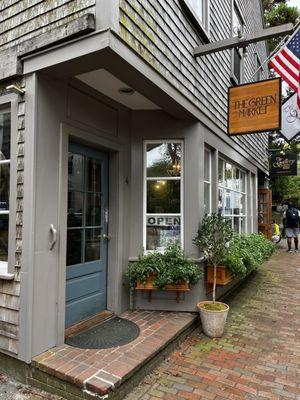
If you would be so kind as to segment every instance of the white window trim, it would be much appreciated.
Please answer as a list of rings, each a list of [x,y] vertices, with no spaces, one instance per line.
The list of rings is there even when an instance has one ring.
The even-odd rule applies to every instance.
[[[243,83],[244,81],[244,63],[243,50],[239,48],[239,53],[241,58],[240,67],[240,82],[238,82],[238,80],[234,73],[234,53],[235,49],[233,48],[231,52],[231,69],[230,78],[233,83],[237,85]],[[233,23],[233,14],[235,7],[237,11],[242,24],[243,34],[245,31],[245,20],[242,14],[240,7],[237,2],[237,1],[233,0],[232,3],[232,10],[231,23],[232,37],[233,35],[233,28],[234,30]]]
[[[248,174],[246,170],[242,168],[234,162],[225,158],[221,156],[219,156],[218,161],[218,171],[219,169],[219,160],[222,160],[224,164],[225,163],[229,163],[233,166],[237,168],[242,172],[245,174],[245,191],[241,191],[234,189],[229,188],[223,185],[219,185],[219,176],[218,179],[218,189],[220,188],[222,189],[229,190],[236,193],[240,194],[245,195],[245,214],[238,214],[240,215],[232,214],[222,214],[223,217],[226,218],[240,217],[244,218],[245,222],[245,231],[241,232],[241,224],[239,221],[239,233],[246,233],[248,232],[248,206],[249,202],[247,189],[248,179]],[[232,229],[233,227],[233,218],[232,220]]]
[[[184,141],[179,139],[165,139],[156,140],[144,140],[143,145],[143,245],[144,253],[150,253],[150,250],[146,251],[147,229],[147,180],[180,180],[180,214],[176,213],[170,213],[166,215],[173,216],[181,216],[181,227],[180,225],[181,233],[180,237],[181,243],[181,247],[184,251],[184,186]],[[168,143],[176,143],[181,144],[181,176],[172,178],[166,177],[151,177],[147,178],[147,144],[166,144]],[[151,215],[161,215],[161,213],[159,214],[151,213]]]
[[[14,278],[15,264],[15,258],[16,226],[16,200],[17,178],[17,135],[18,101],[18,96],[14,94],[7,94],[0,97],[0,112],[9,112],[11,116],[10,148],[10,172],[9,211],[2,211],[2,214],[9,213],[8,252],[8,262],[0,262],[0,279],[11,280]],[[6,160],[2,160],[3,165],[4,164],[9,162]]]
[[[209,181],[205,180],[205,169],[204,172],[204,191],[205,189],[205,184],[208,184],[209,186],[209,205],[207,214],[210,215],[212,211],[212,153],[210,149],[206,148],[205,149],[204,151],[208,153],[209,157]]]
[[[210,0],[204,0],[205,4],[204,5],[204,19],[205,19],[204,23],[202,22],[195,11],[193,7],[190,3],[189,0],[180,0],[185,9],[188,13],[191,20],[200,36],[204,39],[205,43],[210,43],[210,38],[209,34],[210,28]]]

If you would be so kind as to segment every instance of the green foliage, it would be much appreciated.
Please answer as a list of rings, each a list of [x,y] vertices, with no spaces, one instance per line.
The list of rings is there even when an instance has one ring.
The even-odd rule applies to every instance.
[[[241,235],[235,234],[229,246],[229,250],[227,255],[223,261],[223,265],[227,266],[232,272],[234,276],[242,278],[261,265],[268,259],[275,249],[275,244],[268,240],[262,234],[243,234]]]
[[[194,244],[198,246],[203,253],[204,257],[208,264],[215,265],[220,265],[221,262],[228,253],[228,245],[231,240],[233,235],[233,231],[224,218],[219,214],[214,213],[210,215],[205,215],[203,219],[200,227],[194,240]]]
[[[275,26],[291,22],[295,25],[299,16],[299,12],[297,8],[288,6],[286,0],[263,0],[263,5],[265,12],[265,18],[266,22],[270,27]],[[283,38],[284,35],[279,37],[269,40],[269,50],[273,51]]]
[[[155,275],[154,285],[162,290],[167,285],[178,284],[182,282],[186,282],[191,284],[195,284],[199,281],[203,274],[203,272],[197,264],[188,260],[184,255],[182,250],[178,245],[172,244],[167,247],[164,253],[154,252],[140,256],[138,261],[130,263],[128,269],[127,276],[129,279],[131,287],[134,288],[138,280],[145,284],[147,279],[151,275]]]

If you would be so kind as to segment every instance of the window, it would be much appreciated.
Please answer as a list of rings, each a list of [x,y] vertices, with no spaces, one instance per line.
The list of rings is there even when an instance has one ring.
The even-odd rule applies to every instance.
[[[238,84],[242,82],[243,52],[243,50],[238,48],[234,48],[232,51],[232,79],[234,83]],[[232,17],[232,35],[235,36],[243,35],[244,31],[244,24],[243,19],[239,10],[235,2],[233,6]]]
[[[218,212],[225,216],[225,217],[229,222],[234,231],[241,233],[246,232],[246,173],[232,164],[222,159],[219,159],[218,172]]]
[[[7,264],[8,258],[8,238],[9,216],[9,201],[10,179],[10,142],[11,120],[10,110],[6,109],[0,109],[0,264],[4,263]]]
[[[204,213],[209,214],[211,213],[211,152],[207,149],[205,149],[204,154]]]
[[[145,197],[145,202],[144,207],[145,211],[144,234],[144,247],[147,251],[156,250],[163,251],[168,244],[175,243],[182,244],[183,240],[182,219],[183,210],[182,193],[182,184],[183,146],[183,142],[179,141],[151,142],[145,142]]]
[[[207,34],[209,27],[209,0],[181,0],[181,1],[185,7],[188,12],[189,15],[200,32],[201,33],[203,33],[207,41],[209,42],[209,38],[208,38]]]

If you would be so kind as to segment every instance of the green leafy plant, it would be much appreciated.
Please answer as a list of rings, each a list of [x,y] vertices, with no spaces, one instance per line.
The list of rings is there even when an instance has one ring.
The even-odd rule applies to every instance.
[[[149,276],[154,275],[154,286],[162,290],[167,285],[175,285],[184,282],[195,284],[199,281],[203,274],[203,272],[197,264],[189,260],[184,254],[181,248],[177,245],[174,244],[167,247],[164,253],[157,252],[153,252],[140,256],[138,261],[129,263],[127,275],[128,279],[129,279],[131,288],[135,288],[137,281],[145,284]]]
[[[220,265],[228,254],[229,244],[233,236],[233,231],[224,218],[220,214],[213,213],[213,214],[204,216],[196,236],[193,241],[199,248],[202,253],[203,251],[204,258],[206,262],[214,267],[213,294],[213,302],[215,303],[217,273],[217,266]]]
[[[228,250],[228,254],[223,258],[223,264],[231,270],[234,276],[243,278],[266,261],[275,250],[275,245],[260,234],[241,234],[243,235],[234,234],[233,238],[230,243]]]

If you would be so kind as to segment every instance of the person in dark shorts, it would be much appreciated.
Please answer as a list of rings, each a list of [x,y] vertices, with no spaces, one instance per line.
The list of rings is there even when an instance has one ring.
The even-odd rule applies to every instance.
[[[292,243],[292,238],[294,238],[295,252],[299,253],[298,252],[298,239],[299,231],[300,213],[298,209],[294,207],[293,203],[290,202],[288,205],[288,209],[283,213],[283,225],[285,229],[285,234],[287,239],[288,249],[287,251],[291,253],[294,251],[291,249]]]

